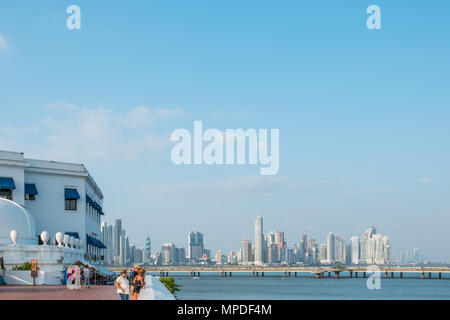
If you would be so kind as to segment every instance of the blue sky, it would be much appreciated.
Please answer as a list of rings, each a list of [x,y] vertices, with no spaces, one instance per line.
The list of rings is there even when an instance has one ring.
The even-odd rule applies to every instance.
[[[253,238],[253,221],[260,213],[265,219],[265,230],[285,230],[289,246],[298,241],[305,230],[322,242],[330,230],[348,237],[375,225],[381,233],[390,236],[395,251],[417,247],[433,260],[450,260],[448,226],[450,222],[449,126],[450,114],[450,3],[446,1],[421,2],[399,1],[250,1],[150,1],[133,3],[104,1],[18,1],[0,4],[0,149],[23,151],[29,157],[84,163],[104,190],[108,223],[121,216],[133,243],[143,245],[146,234],[151,235],[156,249],[165,241],[186,247],[187,232],[192,229],[204,232],[207,248],[226,251],[239,249],[244,236]],[[177,128],[192,129],[194,120],[202,120],[206,128],[280,128],[280,171],[277,177],[259,177],[259,166],[209,167],[175,167],[170,160],[170,133]],[[373,3],[381,7],[382,30],[367,30],[365,9]],[[73,3],[81,7],[81,30],[68,30],[66,8]]]

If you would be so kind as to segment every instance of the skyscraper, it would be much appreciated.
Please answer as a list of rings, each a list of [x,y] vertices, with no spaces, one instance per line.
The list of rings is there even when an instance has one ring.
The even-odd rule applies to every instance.
[[[357,265],[359,264],[360,260],[360,245],[359,238],[358,236],[354,236],[350,238],[351,244],[351,263]]]
[[[252,244],[250,240],[248,239],[244,239],[243,241],[242,260],[243,263],[248,263],[253,262],[252,255]]]
[[[102,242],[106,245],[105,254],[104,260],[106,265],[112,265],[114,261],[114,242],[113,237],[114,233],[113,230],[113,226],[109,226],[106,222],[102,222],[101,225],[101,236]]]
[[[162,253],[161,251],[162,257],[162,263],[163,265],[167,265],[174,264],[176,261],[177,260],[176,255],[176,246],[172,243],[164,243],[162,247]]]
[[[150,257],[151,255],[151,240],[150,236],[147,236],[146,240],[146,244],[145,248],[147,257]]]
[[[319,259],[320,263],[326,263],[328,258],[327,253],[327,244],[321,244],[320,246]]]
[[[286,260],[285,250],[286,244],[284,234],[284,232],[275,231],[275,243],[277,244],[278,248],[278,256],[279,262],[285,262]]]
[[[202,259],[204,253],[204,249],[203,234],[199,232],[196,232],[190,231],[188,235],[188,258],[192,260],[197,260]]]
[[[263,263],[263,218],[260,216],[258,216],[255,221],[255,264],[258,265],[262,265]]]
[[[119,263],[121,266],[125,266],[126,262],[126,237],[125,230],[122,229],[121,232],[119,239]]]
[[[335,236],[331,231],[328,236],[327,245],[327,259],[329,263],[333,263],[335,259]]]

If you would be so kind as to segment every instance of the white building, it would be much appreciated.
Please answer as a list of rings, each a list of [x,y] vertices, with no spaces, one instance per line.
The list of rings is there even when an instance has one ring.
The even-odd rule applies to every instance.
[[[263,218],[259,215],[255,221],[255,248],[254,261],[255,265],[262,265],[264,261],[263,260]]]
[[[350,238],[351,244],[351,260],[352,264],[357,265],[360,263],[360,245],[359,238],[358,236],[354,236]]]
[[[101,234],[100,229],[101,217],[104,213],[102,208],[103,194],[83,164],[77,164],[30,159],[26,159],[23,153],[0,151],[0,197],[12,201],[8,202],[2,201],[3,205],[0,209],[0,246],[4,246],[0,250],[7,255],[5,247],[11,245],[10,233],[13,229],[18,231],[18,245],[28,245],[35,246],[42,244],[41,233],[45,231],[49,238],[48,244],[56,244],[56,234],[60,232],[66,239],[72,237],[73,241],[78,243],[78,248],[86,262],[97,264],[103,262],[105,246],[100,239]],[[6,213],[7,209],[12,212],[11,202],[29,213]],[[8,264],[7,258],[4,263]]]

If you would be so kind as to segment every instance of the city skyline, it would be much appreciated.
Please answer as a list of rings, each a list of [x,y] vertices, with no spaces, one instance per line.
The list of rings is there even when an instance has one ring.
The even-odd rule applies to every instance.
[[[122,246],[123,240],[119,240],[120,248],[114,248],[114,243],[109,241],[109,234],[117,233],[122,221],[116,220],[114,228],[102,222],[102,239],[109,247],[108,251],[119,252],[117,257],[106,256],[105,261],[113,265],[122,265],[134,263],[156,265],[182,265],[192,263],[198,263],[236,264],[267,265],[284,263],[291,264],[301,263],[308,265],[331,265],[335,264],[354,265],[386,265],[399,264],[448,263],[448,261],[428,261],[419,248],[399,250],[398,254],[394,254],[389,238],[377,232],[375,227],[368,228],[361,236],[355,235],[348,238],[333,232],[329,232],[324,243],[308,235],[306,230],[299,241],[288,242],[283,231],[272,230],[264,233],[263,218],[259,215],[254,222],[254,239],[245,238],[241,241],[242,245],[238,250],[206,249],[203,233],[196,231],[189,231],[187,235],[187,251],[183,245],[178,246],[172,242],[166,242],[153,253],[150,248],[150,235],[146,239],[146,246],[130,245],[123,229],[120,235],[127,240],[126,248]]]

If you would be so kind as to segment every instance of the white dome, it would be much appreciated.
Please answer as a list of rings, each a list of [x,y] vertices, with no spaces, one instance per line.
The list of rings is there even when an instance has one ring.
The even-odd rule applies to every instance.
[[[30,212],[20,205],[15,202],[2,198],[0,198],[0,245],[4,245],[13,244],[10,236],[11,230],[17,230],[19,235],[18,244],[28,244],[37,245],[38,243],[36,233],[36,226],[35,221]]]

